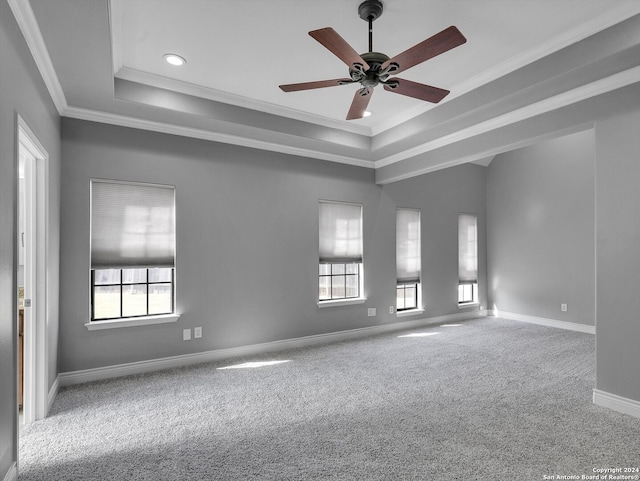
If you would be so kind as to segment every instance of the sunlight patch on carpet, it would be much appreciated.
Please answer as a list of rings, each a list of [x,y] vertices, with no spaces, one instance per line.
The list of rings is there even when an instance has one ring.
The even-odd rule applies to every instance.
[[[426,337],[436,335],[441,333],[437,332],[432,332],[430,333],[414,333],[403,335],[398,336],[399,338],[403,338],[422,337]]]
[[[274,360],[272,361],[261,361],[249,362],[218,368],[219,370],[232,369],[258,368],[268,366],[284,363],[290,362],[290,360]]]

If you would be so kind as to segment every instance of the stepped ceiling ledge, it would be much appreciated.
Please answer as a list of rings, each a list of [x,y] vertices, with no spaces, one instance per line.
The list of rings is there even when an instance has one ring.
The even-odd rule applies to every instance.
[[[640,1],[562,0],[551,2],[502,2],[495,0],[466,2],[387,0],[384,14],[374,22],[375,46],[393,55],[453,24],[467,37],[467,42],[401,74],[405,78],[449,89],[451,93],[437,105],[384,91],[379,85],[371,101],[373,116],[353,121],[343,120],[356,87],[349,85],[302,92],[281,92],[278,84],[345,77],[347,67],[306,33],[330,25],[357,49],[366,50],[367,25],[356,15],[359,1],[295,2],[288,0],[154,2],[150,0],[8,0],[60,116],[185,136],[374,169],[379,185],[468,162],[487,165],[495,155],[543,139],[593,127],[599,117],[630,106],[618,99],[631,91],[639,99],[640,65]],[[187,57],[188,70],[180,71],[163,63],[161,53],[176,49]]]

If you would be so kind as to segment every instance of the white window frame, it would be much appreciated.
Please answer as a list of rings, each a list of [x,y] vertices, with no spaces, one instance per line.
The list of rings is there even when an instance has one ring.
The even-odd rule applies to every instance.
[[[472,306],[477,306],[479,303],[478,268],[478,215],[474,213],[458,213],[458,263],[459,267],[458,280],[458,285],[457,294],[458,292],[457,302],[459,308],[464,308]],[[461,256],[461,239],[460,224],[462,216],[475,217],[475,256],[475,279],[463,278],[468,276],[462,275],[460,266],[462,261]],[[464,286],[471,286],[472,292],[472,299],[467,301],[460,301],[463,292],[466,287]]]
[[[417,314],[424,312],[422,297],[422,287],[421,278],[422,274],[421,257],[421,213],[420,209],[412,208],[398,207],[396,211],[396,303],[395,307],[397,316],[399,317]],[[400,244],[405,236],[408,241],[410,241],[409,236],[398,230],[399,228],[398,222],[399,218],[398,213],[401,211],[417,213],[417,244],[419,263],[416,274],[413,271],[411,277],[417,277],[416,282],[404,281],[400,277],[406,276],[409,270],[415,270],[415,268],[410,269],[408,265],[402,265],[403,259],[398,258],[407,253],[401,250]],[[398,307],[397,297],[398,289],[402,288],[406,290],[406,286],[415,286],[416,294],[415,299],[416,303],[415,307],[403,308]]]
[[[317,304],[318,308],[333,307],[360,304],[364,303],[367,299],[364,295],[364,267],[363,228],[364,208],[362,204],[358,203],[347,202],[328,200],[319,200],[319,209],[321,204],[330,204],[350,206],[356,206],[360,208],[360,243],[359,250],[361,259],[357,262],[346,260],[346,262],[341,259],[334,262],[321,259],[321,248],[320,243],[321,229],[320,224],[318,233],[319,243],[319,260],[318,265]],[[358,265],[358,297],[352,297],[325,299],[320,299],[320,278],[326,276],[320,274],[320,265],[325,264],[346,264],[350,264],[354,263]]]
[[[176,280],[175,243],[174,245],[174,262],[172,268],[172,279],[171,283],[172,289],[172,304],[173,312],[162,314],[155,314],[131,317],[121,317],[110,319],[93,319],[93,307],[91,303],[93,299],[95,286],[93,281],[94,277],[92,271],[101,269],[91,265],[89,274],[90,280],[90,291],[89,322],[85,323],[85,327],[91,331],[118,328],[177,322],[181,315],[177,311],[177,291]],[[90,179],[91,187],[95,182],[125,185],[146,186],[160,188],[169,188],[174,190],[174,199],[173,203],[174,213],[174,234],[175,232],[175,187],[157,184],[116,180],[96,179]],[[114,265],[114,269],[140,268],[135,266],[128,266]],[[90,202],[93,203],[93,194],[90,192]],[[106,266],[103,268],[110,268]]]

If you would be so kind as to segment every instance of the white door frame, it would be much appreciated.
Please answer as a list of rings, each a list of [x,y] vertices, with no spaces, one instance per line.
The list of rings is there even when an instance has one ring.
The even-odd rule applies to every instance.
[[[47,416],[48,403],[46,363],[47,355],[47,341],[46,322],[48,301],[47,268],[48,225],[49,221],[48,202],[49,179],[48,172],[48,154],[42,145],[22,118],[18,114],[17,118],[18,156],[23,151],[25,160],[25,299],[31,299],[31,307],[24,306],[24,392],[23,408],[25,425]]]

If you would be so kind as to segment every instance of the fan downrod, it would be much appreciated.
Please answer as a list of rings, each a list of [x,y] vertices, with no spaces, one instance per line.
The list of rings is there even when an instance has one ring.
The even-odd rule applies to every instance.
[[[383,11],[383,7],[382,3],[378,0],[365,0],[358,8],[359,17],[368,22],[369,51],[372,52],[373,48],[373,21],[379,17],[380,17]]]

